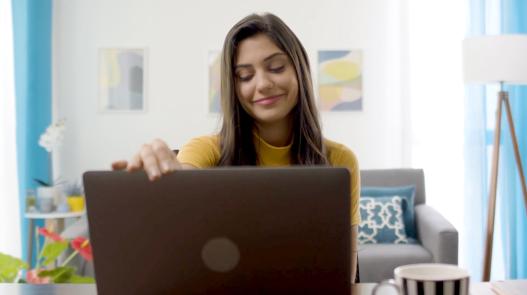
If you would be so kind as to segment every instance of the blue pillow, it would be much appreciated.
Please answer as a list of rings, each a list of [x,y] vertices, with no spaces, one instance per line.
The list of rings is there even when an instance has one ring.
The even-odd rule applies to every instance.
[[[408,244],[409,241],[407,237],[403,220],[403,212],[402,208],[403,198],[399,196],[390,196],[386,197],[362,197],[360,200],[360,211],[362,218],[359,228],[358,240],[360,244],[392,243],[397,244]]]
[[[415,190],[415,186],[411,185],[412,186],[388,187],[370,187],[366,186],[361,188],[361,197],[373,197],[400,196],[403,200],[402,205],[403,215],[403,219],[406,231],[407,236],[413,239],[413,240],[417,239],[416,227],[415,226],[414,206]]]

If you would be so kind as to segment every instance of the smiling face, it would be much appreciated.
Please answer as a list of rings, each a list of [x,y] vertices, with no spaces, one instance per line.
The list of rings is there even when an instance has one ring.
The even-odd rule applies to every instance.
[[[291,119],[291,112],[298,101],[298,82],[296,77],[295,70],[287,54],[277,47],[273,41],[265,34],[258,34],[244,40],[239,43],[237,54],[235,61],[235,76],[236,94],[244,110],[255,120],[257,124],[272,124],[286,122]]]

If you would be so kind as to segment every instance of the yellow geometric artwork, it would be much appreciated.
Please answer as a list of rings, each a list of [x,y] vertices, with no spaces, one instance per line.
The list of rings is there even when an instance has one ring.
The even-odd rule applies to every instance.
[[[358,111],[362,110],[362,52],[359,50],[333,51],[318,51],[318,74],[319,104],[322,111]]]

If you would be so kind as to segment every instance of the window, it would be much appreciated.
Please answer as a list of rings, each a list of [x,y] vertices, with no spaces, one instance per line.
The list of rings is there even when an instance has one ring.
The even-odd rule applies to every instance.
[[[0,45],[0,90],[0,252],[20,257],[21,252],[20,231],[19,197],[18,186],[18,173],[16,157],[16,120],[14,70],[13,39],[13,34],[11,0],[0,0]]]

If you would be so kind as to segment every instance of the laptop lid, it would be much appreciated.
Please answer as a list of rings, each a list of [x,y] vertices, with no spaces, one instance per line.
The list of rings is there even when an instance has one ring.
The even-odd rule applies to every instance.
[[[85,172],[84,180],[91,241],[93,248],[98,294],[182,294],[313,293],[350,294],[350,177],[347,169],[323,167],[253,168],[228,168],[180,170],[151,183],[144,173],[108,172]]]

